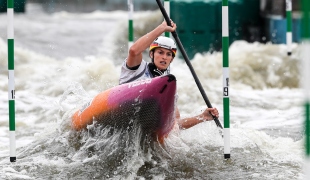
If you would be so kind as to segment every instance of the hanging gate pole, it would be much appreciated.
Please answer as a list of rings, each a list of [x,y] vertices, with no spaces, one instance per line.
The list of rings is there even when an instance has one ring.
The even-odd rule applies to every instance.
[[[222,0],[222,50],[223,56],[222,54],[223,62],[223,108],[224,114],[223,112],[224,124],[224,158],[226,159],[230,158],[230,114],[229,107],[230,109],[229,88],[229,13],[228,0]]]
[[[168,17],[170,17],[170,0],[164,0],[164,6],[167,13]],[[165,32],[165,37],[170,37],[170,32]]]
[[[133,44],[134,40],[133,19],[133,13],[134,9],[133,0],[128,0],[128,51],[129,49]]]
[[[8,92],[9,112],[9,119],[10,149],[10,161],[15,163],[16,159],[16,155],[15,124],[15,93],[14,72],[14,22],[14,0],[8,0],[7,3],[7,11],[8,19],[7,34],[8,54]]]
[[[288,56],[290,56],[292,52],[292,11],[291,13],[292,9],[292,0],[286,0],[286,20],[287,24],[286,33],[287,52]]]
[[[301,47],[302,61],[302,80],[300,83],[304,90],[304,95],[305,95],[304,99],[305,123],[305,163],[305,169],[304,167],[305,173],[305,179],[310,179],[310,125],[310,80],[309,82],[310,76],[310,1],[308,0],[302,0],[302,2],[301,6],[303,11],[302,14],[302,45],[301,43],[302,49]]]

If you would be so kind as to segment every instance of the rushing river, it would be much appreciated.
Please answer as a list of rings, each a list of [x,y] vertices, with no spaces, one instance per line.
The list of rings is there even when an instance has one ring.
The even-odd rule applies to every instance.
[[[15,33],[15,74],[16,102],[16,130],[17,162],[9,163],[8,95],[6,26],[7,18],[6,14],[0,14],[0,179],[215,179],[303,179],[303,161],[304,157],[303,136],[303,127],[302,91],[299,87],[299,45],[294,43],[292,56],[287,57],[285,45],[251,43],[236,41],[230,47],[230,97],[231,143],[231,160],[224,160],[223,151],[224,142],[214,122],[208,121],[186,130],[172,132],[166,140],[166,146],[162,147],[155,143],[140,147],[138,132],[130,133],[115,133],[111,135],[107,129],[89,126],[87,131],[73,132],[70,126],[70,118],[74,111],[101,91],[117,85],[120,72],[120,64],[126,56],[127,46],[127,12],[123,11],[80,13],[59,12],[47,15],[37,4],[27,4],[29,10],[24,14],[16,14],[14,19]],[[212,105],[220,110],[220,119],[223,123],[222,90],[222,53],[210,53],[196,54],[191,62]],[[171,67],[171,72],[177,77],[178,93],[178,105],[182,116],[195,115],[206,107],[202,97],[186,64],[181,58],[176,58]],[[145,11],[134,14],[136,35],[140,36],[149,31],[163,20],[159,11]]]

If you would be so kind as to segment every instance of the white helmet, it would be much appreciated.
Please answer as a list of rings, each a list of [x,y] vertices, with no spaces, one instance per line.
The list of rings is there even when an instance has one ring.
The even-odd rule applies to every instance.
[[[175,42],[170,38],[162,36],[158,36],[160,37],[156,38],[150,46],[149,51],[150,51],[156,48],[161,47],[169,50],[172,51],[174,57],[176,54],[176,52],[177,50]]]

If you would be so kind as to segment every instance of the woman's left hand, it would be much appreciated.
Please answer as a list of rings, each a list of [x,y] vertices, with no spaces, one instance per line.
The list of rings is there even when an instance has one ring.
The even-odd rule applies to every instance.
[[[214,116],[218,118],[219,117],[219,113],[217,109],[215,108],[208,108],[202,113],[202,117],[203,116],[205,120],[211,120],[215,119],[212,117]]]

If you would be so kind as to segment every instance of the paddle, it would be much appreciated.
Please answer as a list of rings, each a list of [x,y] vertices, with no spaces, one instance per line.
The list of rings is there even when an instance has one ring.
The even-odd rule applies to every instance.
[[[199,89],[202,96],[203,96],[204,100],[208,107],[208,108],[212,108],[212,106],[204,90],[203,89],[201,84],[191,64],[187,55],[179,38],[176,31],[175,31],[171,33],[173,36],[181,52],[186,63],[190,70],[197,85]],[[167,23],[167,25],[171,26],[170,18],[169,18],[165,9],[160,1],[161,0],[156,0],[159,7],[163,15],[165,20]],[[217,126],[223,129],[223,128],[218,118],[212,115],[215,122]]]

